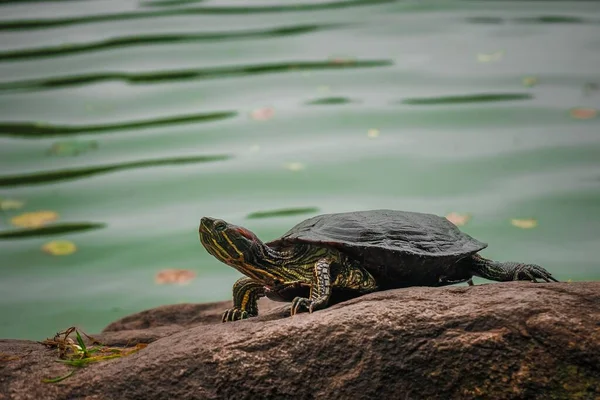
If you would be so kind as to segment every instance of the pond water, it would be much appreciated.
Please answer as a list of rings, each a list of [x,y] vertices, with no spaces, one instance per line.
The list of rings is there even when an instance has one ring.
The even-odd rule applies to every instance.
[[[0,5],[0,312],[0,337],[43,339],[74,324],[92,334],[119,317],[158,305],[230,299],[232,283],[241,275],[210,256],[199,243],[197,229],[201,216],[219,217],[248,228],[265,240],[273,239],[303,219],[321,213],[384,208],[471,216],[461,229],[490,245],[481,254],[499,260],[526,261],[542,265],[561,280],[600,280],[600,117],[595,115],[600,107],[600,5],[594,2],[406,1],[371,0],[285,1],[115,0],[37,2],[4,0]],[[165,269],[188,269],[195,276],[184,285],[156,283],[155,276]]]

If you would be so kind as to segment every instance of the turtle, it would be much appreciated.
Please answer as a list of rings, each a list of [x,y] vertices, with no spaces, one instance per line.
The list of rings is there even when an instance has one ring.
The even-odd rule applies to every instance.
[[[494,281],[532,281],[559,282],[547,270],[538,265],[514,262],[500,262],[487,259],[477,253],[488,246],[465,233],[447,219],[433,214],[383,209],[375,210],[322,214],[302,221],[279,238],[265,243],[249,230],[217,218],[203,217],[200,222],[199,231],[200,241],[210,255],[244,274],[233,284],[233,307],[224,311],[222,318],[223,323],[258,316],[258,299],[265,296],[273,300],[291,302],[290,315],[305,311],[311,312],[328,307],[332,296],[360,296],[370,292],[414,286],[426,286],[437,287],[466,282],[472,285],[472,277],[477,276]]]

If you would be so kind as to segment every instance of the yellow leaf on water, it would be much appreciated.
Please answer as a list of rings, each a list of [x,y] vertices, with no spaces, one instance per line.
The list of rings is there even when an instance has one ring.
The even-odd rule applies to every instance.
[[[381,132],[377,129],[369,129],[367,133],[368,138],[373,139],[379,137],[380,133]]]
[[[53,255],[57,256],[68,255],[74,253],[77,249],[76,245],[72,242],[64,240],[59,240],[53,241],[47,243],[42,246],[42,250],[47,253]]]
[[[579,119],[591,119],[597,116],[598,112],[598,110],[591,108],[573,108],[575,109],[571,109],[570,114],[572,118]]]
[[[155,284],[187,284],[195,277],[195,273],[193,271],[182,269],[166,269],[157,273],[155,277]]]
[[[274,116],[275,112],[273,108],[272,108],[264,107],[266,108],[261,108],[253,110],[251,113],[251,118],[258,121],[265,121],[270,119]]]
[[[522,77],[522,84],[527,87],[531,87],[535,86],[538,82],[538,80],[536,77],[532,76]]]
[[[477,54],[477,61],[481,63],[487,63],[494,62],[498,61],[502,59],[504,55],[504,50],[500,50],[495,52],[486,54],[487,53],[481,53]]]
[[[530,229],[536,227],[538,224],[537,220],[533,218],[520,219],[516,219],[515,218],[511,219],[511,224],[516,227],[523,229]]]
[[[19,209],[23,207],[24,203],[25,202],[13,199],[0,199],[0,209],[2,210],[6,210]]]
[[[291,163],[287,163],[283,166],[287,169],[291,171],[297,171],[304,170],[305,168],[304,164],[303,164],[299,162],[289,162]]]
[[[447,213],[446,217],[449,221],[458,226],[462,226],[466,224],[471,218],[471,214],[461,214],[454,212],[452,212],[448,214]]]
[[[11,224],[15,226],[27,228],[36,228],[41,227],[45,225],[58,219],[58,214],[53,211],[35,211],[37,212],[32,212],[21,214],[11,218]]]

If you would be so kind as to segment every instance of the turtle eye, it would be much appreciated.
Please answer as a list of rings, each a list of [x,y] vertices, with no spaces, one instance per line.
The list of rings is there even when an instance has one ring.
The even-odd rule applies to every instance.
[[[223,231],[227,228],[227,224],[223,221],[219,220],[214,223],[214,227],[215,231],[219,232]]]

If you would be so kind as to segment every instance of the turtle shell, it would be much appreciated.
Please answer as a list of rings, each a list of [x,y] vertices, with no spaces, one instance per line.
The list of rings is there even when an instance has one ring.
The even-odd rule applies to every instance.
[[[356,260],[371,271],[378,268],[404,273],[406,279],[410,280],[424,274],[434,279],[441,275],[443,267],[486,248],[487,244],[481,242],[462,232],[452,223],[445,218],[431,214],[390,210],[363,211],[319,215],[301,222],[279,238],[266,244],[275,248],[283,248],[298,243],[312,244],[334,248]]]

